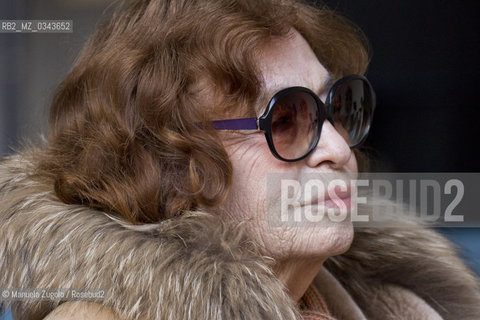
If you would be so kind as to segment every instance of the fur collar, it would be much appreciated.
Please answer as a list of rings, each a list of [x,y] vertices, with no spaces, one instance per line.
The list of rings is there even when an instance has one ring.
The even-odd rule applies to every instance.
[[[153,225],[134,226],[107,214],[81,205],[67,205],[59,201],[54,194],[51,181],[30,177],[34,167],[33,153],[5,158],[0,167],[0,288],[107,288],[104,303],[126,319],[295,319],[299,316],[294,303],[285,293],[281,284],[274,276],[269,266],[272,260],[260,255],[255,245],[246,237],[241,225],[233,226],[208,213],[194,212]],[[477,279],[456,255],[450,244],[440,235],[409,220],[399,218],[398,228],[368,228],[356,229],[355,239],[350,250],[341,256],[333,257],[326,262],[325,267],[340,282],[368,319],[389,319],[388,314],[399,314],[401,307],[379,298],[379,293],[388,292],[390,284],[414,294],[434,309],[445,319],[475,319],[480,313],[480,295]],[[58,301],[13,301],[12,310],[23,319],[41,319],[58,305]],[[8,301],[1,301],[0,309],[7,306]]]

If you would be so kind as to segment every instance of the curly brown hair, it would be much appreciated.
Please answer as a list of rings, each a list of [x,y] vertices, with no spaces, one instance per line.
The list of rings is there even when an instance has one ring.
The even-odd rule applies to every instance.
[[[249,0],[137,0],[124,3],[109,20],[99,26],[84,48],[71,71],[56,91],[51,108],[48,144],[39,162],[38,173],[53,178],[56,195],[66,203],[80,203],[119,215],[133,223],[157,222],[200,206],[209,207],[218,205],[226,198],[232,178],[232,168],[227,154],[216,132],[201,124],[218,116],[255,116],[254,104],[262,94],[263,87],[255,61],[256,50],[274,37],[284,37],[293,27],[307,40],[320,61],[336,78],[353,73],[364,74],[369,59],[368,44],[362,32],[345,19],[323,6],[313,6],[303,1]]]

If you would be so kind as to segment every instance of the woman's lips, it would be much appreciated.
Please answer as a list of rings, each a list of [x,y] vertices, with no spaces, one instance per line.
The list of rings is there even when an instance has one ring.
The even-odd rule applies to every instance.
[[[341,186],[337,186],[331,189],[327,192],[325,192],[323,198],[313,197],[313,199],[304,203],[303,206],[308,206],[308,205],[317,207],[318,206],[323,206],[327,208],[340,209],[350,209],[352,205],[351,196],[351,190],[350,186],[343,187]]]
[[[345,209],[349,210],[351,207],[351,197],[345,197],[347,198],[330,199],[323,202],[323,203],[326,208],[341,209]],[[322,203],[321,201],[320,206]]]

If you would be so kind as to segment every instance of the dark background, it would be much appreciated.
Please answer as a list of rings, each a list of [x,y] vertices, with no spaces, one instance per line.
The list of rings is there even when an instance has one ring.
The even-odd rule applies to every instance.
[[[373,168],[379,171],[384,170],[402,172],[480,172],[479,154],[480,138],[479,97],[480,91],[479,72],[480,44],[479,40],[480,0],[447,1],[443,0],[419,1],[408,0],[394,1],[370,0],[366,1],[346,0],[330,0],[325,2],[331,7],[342,13],[359,25],[370,40],[373,50],[373,57],[367,76],[374,85],[377,95],[377,107],[374,122],[367,144],[377,151],[376,156],[381,159]]]
[[[397,0],[390,1],[380,0],[326,0],[326,4],[356,22],[364,31],[370,40],[373,50],[373,58],[367,74],[377,93],[377,108],[371,133],[366,145],[374,151],[375,162],[372,168],[376,171],[415,172],[480,172],[479,152],[480,130],[479,104],[480,84],[478,80],[480,51],[479,35],[480,0],[437,0],[433,1]],[[0,155],[7,155],[18,145],[21,138],[37,139],[40,133],[45,133],[48,108],[54,88],[65,75],[85,41],[103,12],[114,1],[102,0],[0,0],[0,19],[73,19],[74,32],[70,34],[0,34]],[[463,252],[467,261],[480,272],[480,229],[465,228],[460,230],[448,229],[441,230],[463,246]]]

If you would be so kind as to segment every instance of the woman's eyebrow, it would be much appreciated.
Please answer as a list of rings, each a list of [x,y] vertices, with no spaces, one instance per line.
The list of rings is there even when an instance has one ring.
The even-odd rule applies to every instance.
[[[270,100],[276,93],[283,88],[277,88],[275,89],[271,89],[267,92],[263,91],[263,92],[260,96],[260,98],[256,104],[255,108],[257,116],[260,116],[264,112],[267,105]],[[335,81],[334,76],[329,72],[316,92],[311,88],[316,94],[320,97],[327,92],[333,85]]]

